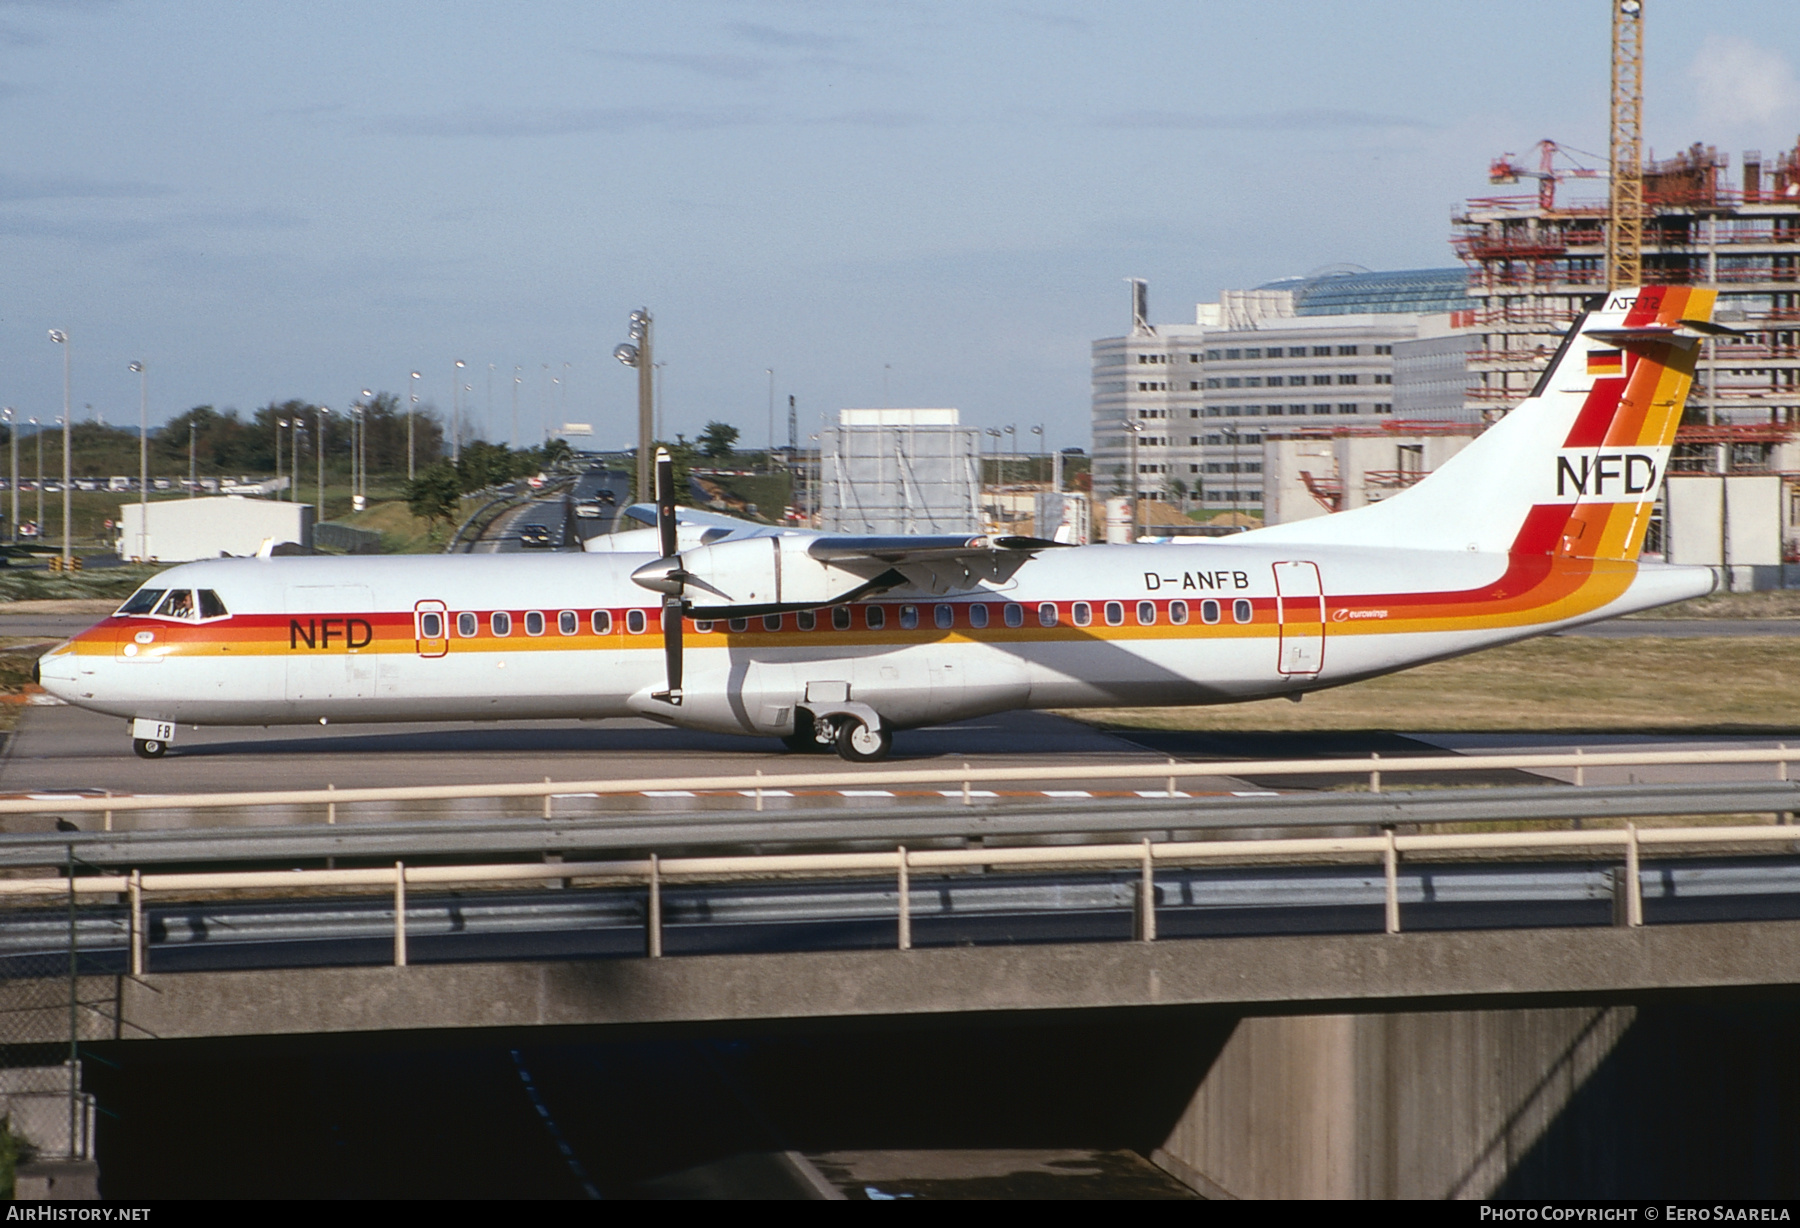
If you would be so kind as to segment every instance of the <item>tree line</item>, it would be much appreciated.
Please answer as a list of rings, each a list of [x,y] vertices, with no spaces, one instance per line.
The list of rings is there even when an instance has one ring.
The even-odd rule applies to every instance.
[[[236,409],[197,405],[149,431],[149,464],[153,474],[187,474],[191,441],[200,475],[290,472],[297,432],[302,473],[316,466],[321,452],[318,424],[323,417],[323,455],[327,472],[349,470],[352,453],[351,415],[340,410],[321,416],[309,402],[292,399],[258,408],[246,419]],[[139,431],[135,428],[79,421],[70,427],[73,471],[82,475],[136,475],[139,463]],[[370,475],[404,475],[407,468],[407,418],[396,395],[384,392],[358,403],[366,429],[364,455]],[[37,443],[32,434],[42,433],[46,473],[61,473],[61,428],[49,423],[32,428],[18,423],[21,473],[35,473]],[[448,451],[444,428],[434,409],[418,410],[413,424],[415,468],[427,467]],[[0,449],[9,446],[12,431],[0,424]],[[276,456],[278,438],[281,454],[279,467]]]

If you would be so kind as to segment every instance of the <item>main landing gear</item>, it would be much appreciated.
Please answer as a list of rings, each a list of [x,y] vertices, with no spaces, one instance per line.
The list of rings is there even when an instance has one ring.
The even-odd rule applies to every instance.
[[[872,731],[867,723],[855,716],[846,714],[815,720],[810,713],[803,710],[797,714],[795,732],[782,738],[783,744],[791,751],[797,753],[819,753],[833,749],[845,760],[851,762],[875,762],[886,758],[892,749],[892,733],[886,726]]]

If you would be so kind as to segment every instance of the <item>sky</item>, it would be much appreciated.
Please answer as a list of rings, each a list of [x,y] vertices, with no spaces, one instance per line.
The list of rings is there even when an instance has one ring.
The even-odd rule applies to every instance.
[[[786,442],[786,397],[796,397],[803,439],[842,406],[955,406],[976,427],[1016,426],[1021,445],[1088,446],[1090,343],[1129,326],[1128,276],[1149,279],[1152,319],[1181,322],[1217,293],[1344,262],[1376,269],[1448,266],[1452,207],[1488,187],[1489,159],[1549,139],[1605,156],[1608,84],[1608,0],[1511,0],[1502,6],[1420,0],[1193,0],[1112,4],[766,0],[552,3],[0,0],[0,404],[48,422],[62,412],[62,353],[47,330],[66,330],[75,418],[136,425],[143,361],[153,425],[198,403],[242,411],[289,397],[343,407],[366,388],[418,396],[448,416],[460,358],[470,418],[489,439],[509,442],[516,386],[524,445],[561,421],[593,423],[596,447],[635,443],[635,375],[610,357],[636,307],[652,311],[667,433],[693,436],[713,418],[736,424],[751,447],[768,443],[772,383],[776,442]],[[1800,7],[1790,0],[1646,1],[1646,143],[1662,156],[1700,140],[1729,154],[1792,149],[1800,131]]]

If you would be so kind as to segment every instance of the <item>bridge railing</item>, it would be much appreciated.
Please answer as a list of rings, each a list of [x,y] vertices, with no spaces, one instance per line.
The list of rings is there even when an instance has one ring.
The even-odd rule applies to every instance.
[[[0,814],[100,814],[108,823],[115,812],[320,806],[332,822],[340,805],[481,799],[541,799],[544,817],[551,818],[558,798],[651,795],[739,794],[760,808],[773,790],[868,788],[879,786],[957,786],[939,793],[973,805],[978,785],[1126,781],[1163,784],[1165,795],[1174,796],[1180,781],[1211,777],[1365,776],[1370,790],[1380,792],[1385,778],[1425,773],[1573,770],[1573,784],[1583,785],[1589,769],[1632,767],[1763,765],[1773,768],[1777,780],[1788,781],[1791,763],[1800,762],[1800,749],[1777,748],[1534,754],[1426,755],[1330,759],[1177,761],[1004,768],[890,768],[694,776],[445,785],[117,796],[35,794],[25,797],[0,798]]]
[[[1132,843],[912,849],[900,846],[888,851],[760,854],[523,864],[407,865],[401,861],[378,867],[184,873],[107,873],[79,876],[0,879],[0,902],[85,895],[125,896],[129,906],[128,937],[132,975],[144,975],[146,954],[145,903],[150,897],[257,891],[277,898],[303,896],[325,889],[368,888],[393,893],[394,964],[407,964],[407,892],[410,886],[485,886],[585,879],[643,888],[647,893],[646,950],[651,958],[662,955],[661,887],[668,879],[687,882],[782,875],[895,878],[899,950],[911,948],[911,874],[975,869],[1139,869],[1135,932],[1142,942],[1156,938],[1155,871],[1157,867],[1280,862],[1285,865],[1340,864],[1347,859],[1379,861],[1385,874],[1385,929],[1401,932],[1399,863],[1407,855],[1491,857],[1496,854],[1620,856],[1623,872],[1614,875],[1615,914],[1621,926],[1643,925],[1641,857],[1646,846],[1692,856],[1800,851],[1800,828],[1785,825],[1643,828],[1630,823],[1620,829],[1376,835],[1204,841],[1143,839]]]

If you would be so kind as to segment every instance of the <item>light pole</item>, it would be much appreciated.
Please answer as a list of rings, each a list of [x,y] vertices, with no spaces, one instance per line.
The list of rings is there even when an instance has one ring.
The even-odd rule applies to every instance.
[[[16,546],[18,538],[19,500],[18,446],[17,431],[14,425],[15,411],[14,407],[5,407],[0,413],[0,418],[7,426],[11,448],[11,467],[10,474],[11,508],[10,530],[11,544]]]
[[[768,379],[768,469],[773,473],[774,429],[774,391],[773,368],[765,369]]]
[[[1007,455],[1016,454],[1016,425],[1009,425],[1004,428],[1005,435],[1009,437],[1007,440]],[[1005,463],[1003,460],[1003,473],[1005,472],[1004,467]]]
[[[315,523],[325,519],[324,508],[326,420],[331,412],[328,407],[321,405],[316,408],[316,423],[317,505],[315,513]]]
[[[467,364],[459,358],[454,364],[453,381],[453,449],[452,460],[454,464],[460,461],[461,427],[461,408],[462,372]]]
[[[489,362],[486,395],[486,402],[485,415],[488,425],[492,425],[492,415],[493,407],[492,403],[493,381],[496,365]]]
[[[510,448],[516,452],[519,448],[519,403],[520,389],[522,382],[522,366],[515,363],[512,393],[512,413],[511,430],[509,444]]]
[[[653,318],[647,308],[639,308],[629,316],[629,333],[631,340],[616,347],[612,353],[622,364],[636,369],[638,380],[637,500],[643,501],[655,497],[652,479],[654,414],[653,397],[654,360],[653,355]]]
[[[1039,453],[1039,463],[1034,472],[1034,479],[1039,480],[1048,480],[1041,475],[1044,469],[1043,461],[1045,440],[1044,435],[1044,427],[1040,425],[1034,425],[1029,429],[1037,438]]]
[[[407,474],[409,483],[415,479],[415,422],[419,398],[416,392],[416,384],[421,375],[413,370],[410,374],[409,393],[409,409],[407,425]]]
[[[147,560],[147,512],[148,490],[147,439],[147,366],[142,360],[130,364],[129,370],[140,375],[140,527],[138,560],[142,562]],[[277,446],[277,460],[279,465],[279,440]]]
[[[190,474],[188,486],[188,495],[190,499],[197,497],[198,484],[197,479],[197,417],[190,415]]]
[[[1001,480],[1003,462],[998,459],[999,454],[996,450],[995,491],[996,502],[994,506],[997,512],[1001,509],[998,500],[1003,497],[998,488],[1005,484]],[[985,428],[985,435],[996,440],[996,448],[998,448],[998,442],[1002,437],[1000,430],[996,428]],[[986,484],[986,475],[984,471],[983,476],[983,484]]]
[[[301,439],[304,429],[304,423],[297,414],[289,423],[290,429],[291,462],[290,469],[290,501],[297,502],[297,494],[299,475],[299,459],[301,447]]]
[[[33,433],[36,444],[36,518],[35,522],[37,539],[41,545],[43,534],[43,485],[42,440],[39,420],[34,417],[28,420],[33,428]]]
[[[283,475],[283,459],[282,452],[285,442],[282,433],[289,428],[289,420],[284,418],[277,418],[275,423],[276,429],[276,447],[275,451],[276,469],[275,476],[278,488],[276,494],[278,501],[284,496],[278,486]],[[290,502],[292,497],[290,492],[288,496]],[[290,488],[294,483],[290,479]]]
[[[1241,527],[1238,522],[1240,497],[1239,488],[1239,435],[1237,426],[1225,426],[1223,431],[1229,438],[1231,446],[1231,458],[1230,471],[1232,488],[1233,527]]]
[[[1144,423],[1136,420],[1124,420],[1119,424],[1126,430],[1129,447],[1129,457],[1128,468],[1130,479],[1129,491],[1131,498],[1132,512],[1131,541],[1135,542],[1139,534],[1140,512],[1140,498],[1138,466],[1138,440],[1144,429]]]
[[[63,487],[62,564],[65,571],[70,570],[72,558],[71,488],[72,480],[71,364],[70,348],[66,331],[52,328],[48,333],[51,340],[62,347],[64,375],[64,403],[62,420],[64,443],[63,472]]]
[[[355,510],[363,511],[367,504],[367,446],[368,412],[372,405],[372,390],[362,389],[363,402],[356,409],[355,421],[357,429],[356,436],[356,460],[358,476]]]

